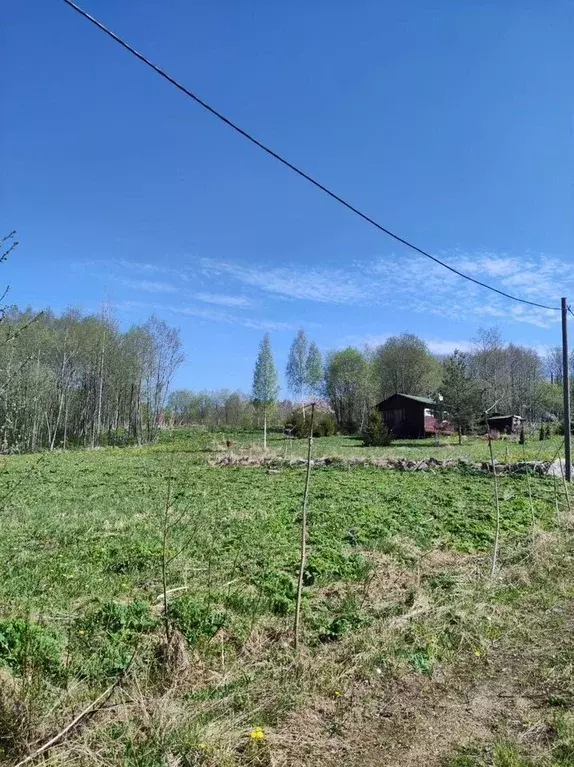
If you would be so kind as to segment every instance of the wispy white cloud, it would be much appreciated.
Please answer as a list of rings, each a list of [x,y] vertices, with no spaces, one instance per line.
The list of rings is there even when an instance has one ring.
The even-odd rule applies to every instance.
[[[368,286],[366,276],[340,269],[322,268],[309,268],[304,266],[268,267],[261,265],[247,267],[227,262],[208,259],[200,259],[201,268],[206,275],[232,278],[243,284],[284,298],[336,304],[363,304]]]
[[[251,306],[252,302],[248,299],[242,296],[238,296],[207,293],[197,293],[192,296],[197,300],[206,303],[234,308],[245,308]]]
[[[361,262],[356,260],[344,268],[325,265],[285,264],[279,267],[258,263],[242,264],[230,260],[188,259],[179,267],[121,260],[112,262],[115,269],[129,273],[132,286],[138,283],[148,292],[160,292],[158,285],[172,285],[176,291],[181,289],[181,299],[235,309],[255,308],[257,296],[277,299],[366,308],[379,306],[428,316],[433,315],[450,321],[495,322],[516,322],[547,329],[559,321],[559,312],[513,302],[462,278],[421,256],[408,252]],[[512,255],[482,251],[474,253],[456,252],[439,254],[443,260],[472,277],[488,282],[499,289],[525,299],[557,307],[560,295],[574,292],[574,277],[562,259],[542,254]],[[171,276],[172,281],[152,280],[151,275]],[[192,283],[197,292],[189,290]],[[133,275],[143,275],[138,281]],[[197,291],[198,285],[206,289]]]
[[[121,282],[127,286],[135,290],[153,293],[175,293],[178,289],[172,284],[164,282],[144,280],[130,280],[126,279]]]
[[[229,262],[203,259],[199,262],[204,275],[213,278],[227,278],[268,294],[287,299],[366,307],[382,305],[455,320],[498,319],[531,324],[538,327],[549,327],[558,320],[558,312],[512,302],[454,274],[420,256],[406,255],[399,257],[392,255],[371,262],[355,263],[347,269],[296,265],[279,267],[245,266]],[[456,253],[442,256],[451,265],[475,278],[492,282],[494,287],[540,303],[556,305],[563,289],[562,275],[566,273],[564,262],[547,256],[516,258],[505,254],[479,253],[475,255]]]
[[[187,270],[164,265],[160,265],[144,262],[140,262],[121,259],[114,259],[109,262],[111,266],[125,272],[129,272],[137,274],[156,274],[169,275],[183,282],[188,282],[190,278],[190,274]]]
[[[193,317],[214,322],[240,326],[255,330],[271,331],[294,330],[295,326],[290,323],[280,322],[272,320],[248,318],[242,315],[234,315],[222,310],[199,307],[191,305],[178,305],[151,303],[136,300],[128,301],[117,302],[116,307],[123,310],[143,309],[147,311],[167,313],[188,317]]]

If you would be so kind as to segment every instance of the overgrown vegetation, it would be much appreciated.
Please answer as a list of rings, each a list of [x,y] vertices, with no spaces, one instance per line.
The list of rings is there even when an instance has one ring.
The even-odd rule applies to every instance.
[[[60,730],[76,713],[120,678],[112,709],[99,713],[50,752],[53,764],[92,764],[96,758],[115,764],[152,765],[173,762],[214,765],[268,764],[271,751],[286,764],[329,764],[319,731],[291,744],[288,735],[308,705],[320,712],[340,751],[356,710],[369,717],[367,698],[382,697],[398,678],[433,679],[437,670],[462,658],[487,654],[504,632],[504,622],[522,594],[531,594],[535,574],[505,579],[532,551],[532,515],[525,477],[501,477],[500,581],[490,584],[487,560],[495,529],[491,481],[487,475],[451,471],[411,474],[342,465],[314,470],[309,502],[308,553],[303,584],[302,657],[294,667],[291,636],[296,594],[303,470],[223,469],[207,465],[214,438],[201,432],[178,432],[151,448],[49,454],[40,463],[34,455],[5,457],[4,478],[13,491],[4,503],[0,561],[0,665],[6,678],[0,702],[0,745],[7,765]],[[554,483],[537,478],[531,481],[537,540],[551,534],[567,512],[563,496],[557,521]],[[167,554],[167,589],[172,642],[165,646],[162,574],[163,553]],[[168,478],[173,478],[168,535],[163,543],[162,518]],[[367,693],[366,680],[376,685]]]

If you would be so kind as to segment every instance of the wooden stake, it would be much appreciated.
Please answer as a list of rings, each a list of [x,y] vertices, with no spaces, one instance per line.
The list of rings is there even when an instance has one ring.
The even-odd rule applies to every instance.
[[[567,331],[568,311],[567,299],[564,296],[561,300],[562,322],[562,347],[563,364],[562,374],[563,390],[564,414],[565,462],[566,460],[565,473],[565,480],[571,483],[571,426],[570,403],[569,370],[568,335]]]
[[[488,437],[488,441],[494,484],[494,490],[496,509],[496,529],[491,568],[491,577],[494,577],[496,571],[499,546],[500,530],[500,505],[498,487],[498,480],[492,445],[492,441],[489,430]]]
[[[296,651],[299,649],[299,641],[301,617],[300,618],[304,574],[307,557],[307,511],[310,483],[314,419],[315,403],[311,403],[310,430],[308,441],[307,466],[305,486],[303,501],[301,527],[300,558],[300,565],[297,589],[296,606],[294,628],[294,647]]]
[[[564,466],[560,460],[561,473],[564,489],[569,517],[571,514],[571,507],[568,488],[567,484],[564,470]]]

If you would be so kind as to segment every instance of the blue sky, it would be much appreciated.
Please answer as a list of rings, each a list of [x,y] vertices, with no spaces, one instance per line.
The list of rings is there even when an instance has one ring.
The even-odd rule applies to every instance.
[[[458,279],[386,238],[237,136],[87,23],[59,0],[21,0],[6,7],[1,62],[4,74],[0,157],[4,180],[1,192],[2,230],[17,229],[21,245],[3,274],[11,284],[13,302],[63,309],[72,305],[92,312],[111,302],[123,327],[155,313],[181,328],[187,359],[175,383],[189,388],[250,387],[254,359],[262,333],[269,329],[279,368],[283,369],[291,339],[300,325],[326,350],[349,344],[375,343],[401,330],[417,333],[437,352],[468,346],[479,326],[498,324],[506,339],[540,347],[559,343],[559,315],[511,303]],[[574,296],[573,136],[574,4],[568,0],[482,0],[471,3],[316,0],[192,3],[183,0],[85,0],[83,6],[214,106],[388,227],[475,276],[534,301],[556,304],[561,294]]]

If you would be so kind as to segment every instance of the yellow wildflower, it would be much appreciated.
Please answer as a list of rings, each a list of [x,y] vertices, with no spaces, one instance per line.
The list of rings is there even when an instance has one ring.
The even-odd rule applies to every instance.
[[[265,739],[265,734],[262,728],[261,727],[257,727],[252,730],[250,734],[250,738],[255,741],[260,741]]]
[[[335,691],[334,695],[336,696],[334,697],[340,697],[342,693],[341,692],[341,691],[336,690],[338,691]]]
[[[478,658],[482,657],[482,652],[481,654],[480,650],[475,650],[474,655]]]

